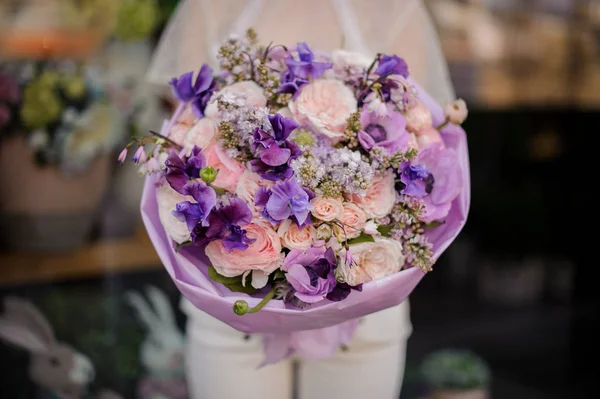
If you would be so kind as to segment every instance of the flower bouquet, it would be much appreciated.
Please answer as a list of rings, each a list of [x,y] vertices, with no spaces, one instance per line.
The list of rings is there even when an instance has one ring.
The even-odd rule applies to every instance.
[[[407,64],[399,57],[380,54],[366,62],[358,55],[340,51],[329,54],[315,52],[304,42],[293,48],[259,45],[253,30],[246,37],[227,40],[219,50],[220,70],[216,74],[205,64],[194,79],[192,71],[170,81],[179,104],[171,119],[164,122],[161,131],[133,140],[118,158],[122,163],[135,145],[133,159],[147,176],[141,207],[145,226],[164,265],[184,296],[199,308],[239,330],[281,337],[297,331],[323,329],[349,321],[350,328],[333,333],[348,338],[360,317],[402,303],[464,225],[469,203],[469,174],[465,134],[459,126],[468,113],[462,99],[448,106],[445,113],[410,79]],[[289,353],[281,341],[274,340],[266,355],[272,361]]]

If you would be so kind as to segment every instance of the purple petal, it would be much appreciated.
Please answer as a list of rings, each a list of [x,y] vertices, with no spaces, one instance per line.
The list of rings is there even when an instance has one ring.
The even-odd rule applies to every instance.
[[[405,61],[401,58],[395,55],[390,56],[386,55],[382,55],[379,60],[378,65],[375,71],[377,75],[383,76],[391,74],[400,75],[406,78],[409,76],[408,67]]]
[[[196,94],[206,91],[210,86],[213,80],[213,72],[211,68],[205,63],[201,68],[196,79],[194,86],[194,90]]]
[[[174,78],[169,81],[170,86],[171,84],[173,94],[177,99],[183,102],[187,102],[193,99],[195,94],[192,85],[192,80],[193,72],[189,72],[180,76],[180,78]]]
[[[217,201],[217,197],[216,193],[213,188],[206,185],[202,183],[197,182],[193,183],[189,183],[183,188],[184,194],[190,195],[197,201],[198,205],[202,212],[204,216],[203,222],[213,209],[216,205]]]
[[[281,221],[287,219],[291,214],[291,210],[289,204],[289,197],[285,193],[280,190],[276,190],[277,187],[273,187],[271,196],[268,201],[265,208],[268,213],[273,219]]]
[[[266,206],[271,194],[270,191],[263,187],[260,187],[255,194],[255,205],[260,206]]]
[[[232,226],[228,235],[223,238],[222,243],[225,249],[230,253],[233,249],[246,250],[250,244],[254,243],[257,240],[248,238],[246,234],[246,230],[242,229],[238,226]]]
[[[299,42],[301,43],[297,43],[297,50],[300,60],[306,62],[312,62],[314,56],[312,51],[309,47],[306,42]]]
[[[186,223],[188,230],[192,231],[199,223],[200,225],[205,216],[202,211],[198,205],[189,201],[184,201],[176,204],[176,209],[171,213],[179,220]]]
[[[270,166],[277,166],[285,164],[289,159],[291,154],[291,150],[284,148],[280,148],[275,142],[270,148],[262,150],[260,153],[260,159],[266,164]]]
[[[313,79],[319,78],[319,77],[323,75],[324,72],[332,67],[332,63],[314,62],[311,65],[311,70],[310,74]]]
[[[374,139],[368,134],[363,130],[360,130],[357,135],[359,142],[364,149],[368,151],[372,149],[376,143]]]
[[[277,113],[276,114],[267,116],[270,122],[274,132],[274,138],[278,141],[282,141],[287,139],[292,131],[296,129],[298,125],[294,119],[288,118],[283,117],[281,114]]]
[[[263,148],[268,148],[276,144],[276,143],[272,136],[267,132],[257,127],[254,131],[253,135],[254,141],[253,146],[253,150],[256,151],[260,146]]]
[[[165,177],[168,182],[173,189],[178,192],[183,194],[183,187],[187,184],[189,179],[185,172],[185,165],[179,156],[174,150],[169,155],[165,163],[167,169]]]

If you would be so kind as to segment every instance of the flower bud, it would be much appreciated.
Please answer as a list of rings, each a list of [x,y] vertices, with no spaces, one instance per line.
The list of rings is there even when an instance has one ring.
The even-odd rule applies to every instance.
[[[211,183],[215,181],[217,175],[217,171],[212,167],[208,166],[209,167],[202,168],[200,172],[200,177],[203,181],[207,183]]]
[[[242,300],[238,300],[234,303],[233,308],[233,310],[235,314],[240,316],[244,315],[248,312],[249,308],[248,304],[246,301]]]

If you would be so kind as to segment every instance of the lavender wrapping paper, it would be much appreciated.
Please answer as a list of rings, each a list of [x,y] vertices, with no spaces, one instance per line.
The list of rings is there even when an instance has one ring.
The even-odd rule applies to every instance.
[[[382,279],[364,284],[362,292],[353,291],[348,298],[340,302],[324,301],[304,310],[286,309],[282,301],[272,301],[258,313],[239,316],[232,311],[233,303],[240,298],[246,300],[251,308],[259,302],[261,298],[254,298],[244,294],[231,292],[208,277],[208,261],[201,248],[185,247],[180,252],[176,252],[159,219],[156,195],[156,177],[147,177],[141,203],[142,217],[149,236],[164,266],[184,297],[196,307],[226,323],[237,330],[247,333],[265,333],[265,364],[272,363],[293,352],[306,357],[326,357],[332,355],[340,344],[348,344],[358,324],[358,319],[369,314],[395,306],[405,300],[425,274],[418,268],[408,269]],[[434,247],[434,256],[436,260],[452,242],[465,224],[470,203],[470,177],[467,142],[465,132],[459,126],[449,125],[440,130],[446,146],[457,151],[463,179],[462,191],[453,203],[445,224],[429,232],[428,236]],[[419,89],[421,100],[432,113],[435,127],[444,121],[443,110],[423,90]]]

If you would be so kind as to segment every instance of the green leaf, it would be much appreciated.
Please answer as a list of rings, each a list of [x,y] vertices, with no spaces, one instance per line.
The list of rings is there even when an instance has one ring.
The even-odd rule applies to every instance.
[[[214,267],[210,264],[208,272],[209,277],[214,281],[220,283],[224,285],[233,292],[240,292],[244,293],[251,294],[257,291],[251,284],[251,275],[246,278],[246,286],[242,286],[242,276],[232,277],[226,277],[219,274]]]
[[[380,225],[377,229],[381,235],[386,236],[388,236],[393,228],[392,226],[384,225]]]
[[[373,242],[375,241],[373,237],[373,236],[363,233],[362,232],[360,236],[353,239],[347,241],[348,245],[358,244],[360,243],[369,242]]]
[[[422,227],[427,228],[435,228],[440,226],[446,223],[444,222],[446,221],[432,221],[434,222],[427,223]]]

